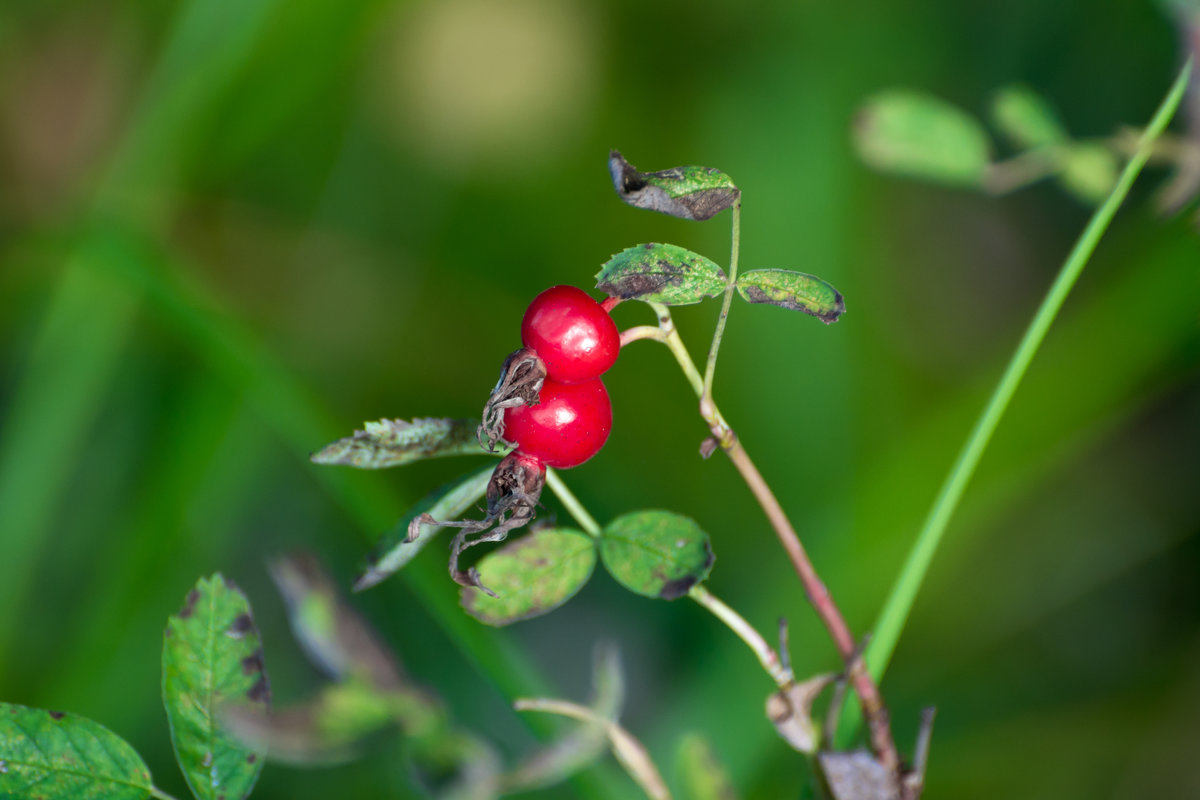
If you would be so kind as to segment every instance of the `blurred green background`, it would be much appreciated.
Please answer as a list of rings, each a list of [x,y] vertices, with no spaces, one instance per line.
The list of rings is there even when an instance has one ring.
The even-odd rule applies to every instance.
[[[669,241],[726,261],[728,216],[699,225],[630,209],[614,197],[605,164],[613,146],[644,170],[698,162],[726,170],[744,190],[742,266],[795,268],[827,278],[845,294],[848,313],[833,327],[774,308],[735,304],[717,375],[717,400],[785,505],[855,632],[869,628],[946,470],[1089,211],[1049,184],[998,199],[875,175],[856,159],[848,134],[857,104],[882,87],[914,85],[980,114],[996,87],[1018,80],[1051,97],[1073,134],[1099,137],[1147,121],[1178,68],[1177,31],[1154,2],[717,2],[196,0],[168,3],[5,0],[0,26],[0,700],[78,712],[109,726],[143,752],[160,787],[184,797],[159,698],[161,630],[197,577],[219,570],[242,586],[255,606],[277,703],[302,699],[322,680],[301,658],[263,565],[266,556],[300,547],[317,551],[346,586],[371,539],[428,490],[485,462],[453,458],[374,475],[310,466],[306,454],[374,418],[478,415],[531,297],[554,282],[585,286],[610,254],[642,241]],[[1200,589],[1200,240],[1186,218],[1164,221],[1153,214],[1154,171],[1138,184],[1038,356],[948,533],[883,686],[902,751],[910,752],[921,707],[939,706],[926,796],[990,798],[1193,797],[1200,795]],[[516,759],[538,740],[507,705],[516,694],[540,690],[583,701],[595,641],[616,641],[629,674],[626,720],[677,787],[676,744],[687,730],[705,732],[745,798],[797,797],[807,768],[766,723],[761,706],[772,686],[747,649],[695,604],[655,602],[626,593],[601,572],[560,612],[497,632],[464,617],[439,546],[356,602],[454,715]],[[639,507],[689,514],[712,534],[718,560],[708,586],[766,633],[787,616],[798,673],[836,669],[837,659],[767,526],[726,459],[699,460],[695,402],[665,349],[639,342],[607,377],[617,425],[602,454],[563,476],[600,521]],[[413,797],[401,765],[386,748],[351,766],[311,771],[267,766],[256,798]],[[630,797],[634,786],[608,761],[588,779],[537,797]],[[680,308],[675,317],[696,358],[703,356],[717,304]],[[614,312],[621,327],[653,321],[633,302]]]

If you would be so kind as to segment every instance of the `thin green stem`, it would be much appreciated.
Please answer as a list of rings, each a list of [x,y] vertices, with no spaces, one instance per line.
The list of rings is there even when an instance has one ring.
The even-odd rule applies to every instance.
[[[764,669],[780,689],[789,687],[794,682],[794,677],[789,670],[784,667],[778,654],[757,631],[739,614],[716,597],[701,584],[696,584],[688,592],[688,596],[715,616],[748,645],[758,658]]]
[[[602,528],[583,506],[578,499],[563,482],[554,469],[547,468],[547,484],[563,504],[571,515],[589,535],[595,538],[600,535]]]
[[[150,795],[158,800],[177,800],[173,796],[153,786],[150,789]]]
[[[792,684],[793,676],[783,666],[777,653],[755,629],[740,615],[709,592],[704,586],[698,584],[689,589],[688,596],[723,622],[752,649],[768,674],[781,688]],[[600,535],[602,529],[553,469],[547,468],[547,483],[570,513],[587,533],[595,538]]]
[[[662,333],[661,341],[665,344],[675,357],[689,383],[698,397],[703,394],[703,378],[683,343],[681,338],[674,324],[668,306],[656,303],[647,304],[654,310],[658,317],[659,327]]]
[[[1096,211],[1070,253],[1021,340],[997,386],[944,481],[876,623],[874,635],[865,655],[870,672],[877,680],[885,672],[919,589],[948,524],[981,458],[1027,369],[1069,293],[1153,149],[1154,142],[1174,114],[1185,91],[1191,67],[1190,59],[1143,134],[1137,151],[1129,161],[1108,198]],[[854,720],[847,720],[840,726],[846,737],[853,734]]]
[[[658,341],[663,341],[664,337],[662,330],[656,326],[637,326],[625,330],[620,333],[620,346],[623,347],[635,341],[647,339]]]
[[[733,297],[737,277],[740,243],[741,199],[733,203],[732,214],[731,253],[727,286],[724,294],[722,306],[707,359],[701,396],[701,407],[711,403],[713,383],[717,358]]]

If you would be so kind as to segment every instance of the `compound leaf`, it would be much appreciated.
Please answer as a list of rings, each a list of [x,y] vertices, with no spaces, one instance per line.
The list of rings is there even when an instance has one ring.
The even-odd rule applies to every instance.
[[[684,595],[694,585],[703,581],[711,569],[714,559],[708,535],[692,519],[666,511],[639,511],[618,517],[605,528],[601,537],[600,552],[603,563],[616,580],[631,591],[646,596],[671,600]]]
[[[311,461],[319,464],[352,466],[361,469],[378,469],[399,466],[430,458],[481,453],[482,449],[476,439],[477,420],[438,418],[418,418],[410,422],[398,419],[388,419],[364,423],[364,429],[328,445],[310,456]]]
[[[144,761],[128,743],[101,725],[79,715],[0,703],[0,798],[26,798],[39,797],[45,800],[144,800],[153,788],[150,773]]]
[[[497,595],[492,597],[475,587],[464,587],[461,592],[461,603],[467,612],[485,624],[501,626],[547,613],[566,602],[587,582],[593,570],[596,558],[594,541],[581,531],[567,528],[553,528],[535,531],[488,554],[477,565],[482,583]]]
[[[954,106],[933,96],[907,90],[892,90],[869,99],[858,112],[854,127],[854,137],[860,156],[870,165],[880,170],[951,184],[980,186],[990,163],[990,148],[986,134],[977,120]]]
[[[407,542],[410,523],[419,515],[427,513],[439,520],[449,520],[457,518],[483,497],[494,468],[490,466],[464,478],[437,489],[422,500],[391,529],[383,534],[367,557],[366,564],[352,586],[354,591],[360,591],[374,586],[403,567],[441,530],[442,526],[422,525],[416,539]]]
[[[727,280],[724,272],[712,261],[698,254],[676,245],[656,243],[646,243],[629,248],[611,257],[596,276],[598,289],[614,297],[661,303],[667,305],[684,305],[697,303],[707,298],[719,296],[725,289]]]
[[[779,269],[764,269],[744,272],[738,278],[736,286],[739,294],[750,303],[767,303],[791,310],[797,310],[816,317],[826,324],[834,323],[845,310],[844,298],[833,286],[819,278],[803,273]]]
[[[165,632],[163,652],[163,696],[175,752],[190,789],[199,800],[232,800],[249,796],[261,770],[264,753],[245,746],[220,726],[220,715],[225,705],[249,705],[265,711],[270,695],[259,638],[246,597],[219,574],[198,580],[179,613],[169,618]]]
[[[621,199],[634,207],[656,211],[687,220],[703,221],[732,206],[740,196],[740,191],[727,174],[715,168],[696,166],[678,167],[660,171],[643,173],[628,163],[620,153],[614,150],[610,152],[609,165],[614,187]]]

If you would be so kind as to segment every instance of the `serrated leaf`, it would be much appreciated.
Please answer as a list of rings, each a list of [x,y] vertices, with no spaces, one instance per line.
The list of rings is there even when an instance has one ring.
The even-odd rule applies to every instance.
[[[676,245],[656,243],[646,243],[629,248],[611,257],[596,276],[598,289],[614,297],[673,305],[694,304],[723,293],[727,283],[725,273],[712,261],[698,254]]]
[[[219,714],[226,705],[246,705],[265,709],[269,702],[269,689],[259,637],[246,597],[218,573],[198,581],[178,614],[168,619],[163,646],[163,699],[169,721],[174,750],[190,789],[199,800],[232,800],[249,796],[261,770],[263,753],[246,747],[220,726]]]
[[[365,423],[364,429],[328,445],[310,456],[311,461],[318,464],[350,466],[361,469],[379,469],[403,465],[430,458],[459,455],[480,454],[484,452],[476,439],[477,420],[438,418],[418,418],[410,422],[398,419],[388,419]]]
[[[493,598],[475,587],[463,587],[460,596],[463,608],[479,621],[490,625],[501,626],[547,613],[566,602],[586,583],[592,572],[596,558],[594,541],[583,532],[567,528],[553,528],[535,531],[488,554],[476,564],[482,583],[497,594]]]
[[[854,141],[863,160],[877,169],[950,184],[980,186],[990,162],[990,147],[986,134],[977,120],[949,103],[930,95],[907,90],[892,90],[869,99],[858,112],[854,127]]]
[[[397,661],[364,619],[343,600],[334,582],[316,557],[307,553],[294,553],[269,561],[270,572],[284,601],[293,633],[311,662],[337,681],[358,680],[377,688],[393,688],[401,683],[400,669]]]
[[[153,786],[148,768],[136,751],[120,737],[97,723],[75,714],[31,708],[0,702],[0,798],[42,798],[46,800],[145,800]]]
[[[687,220],[703,221],[732,206],[740,195],[740,191],[727,174],[715,168],[696,166],[678,167],[662,171],[643,173],[628,163],[620,153],[614,150],[610,152],[609,165],[614,187],[621,199],[634,207],[656,211]]]
[[[1030,149],[1052,146],[1064,143],[1069,139],[1061,123],[1045,99],[1027,87],[1015,85],[1002,88],[995,96],[992,103],[992,118],[997,128],[1003,133],[1019,148]]]
[[[489,466],[467,477],[441,487],[424,498],[387,532],[382,535],[366,558],[366,563],[353,585],[353,591],[361,591],[379,583],[406,565],[444,526],[422,525],[415,541],[407,541],[410,523],[418,516],[427,513],[439,520],[453,520],[468,510],[484,496],[494,468]]]
[[[826,324],[836,322],[845,309],[844,298],[831,284],[817,277],[803,273],[779,269],[763,269],[744,272],[738,278],[736,286],[739,294],[748,302],[772,304],[790,310],[797,310],[816,317]]]
[[[1106,198],[1117,181],[1119,169],[1116,157],[1105,145],[1092,142],[1072,143],[1065,149],[1058,178],[1063,187],[1081,201],[1090,205],[1098,204]]]
[[[682,778],[688,800],[736,800],[737,796],[727,772],[717,759],[710,743],[704,736],[698,733],[689,733],[681,742],[679,748],[677,774]]]
[[[692,519],[666,511],[639,511],[618,517],[603,530],[600,543],[600,555],[607,569],[617,581],[633,592],[646,596],[671,600],[684,595],[694,585],[703,581],[710,572],[714,559],[708,535]]]

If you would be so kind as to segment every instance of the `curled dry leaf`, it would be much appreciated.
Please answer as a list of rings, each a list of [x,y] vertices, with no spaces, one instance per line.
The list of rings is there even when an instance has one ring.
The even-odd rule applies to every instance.
[[[679,167],[655,172],[641,172],[627,162],[619,151],[610,152],[609,165],[615,190],[624,202],[638,208],[656,211],[687,220],[703,221],[733,206],[740,196],[740,191],[727,174],[715,168],[696,166]]]

